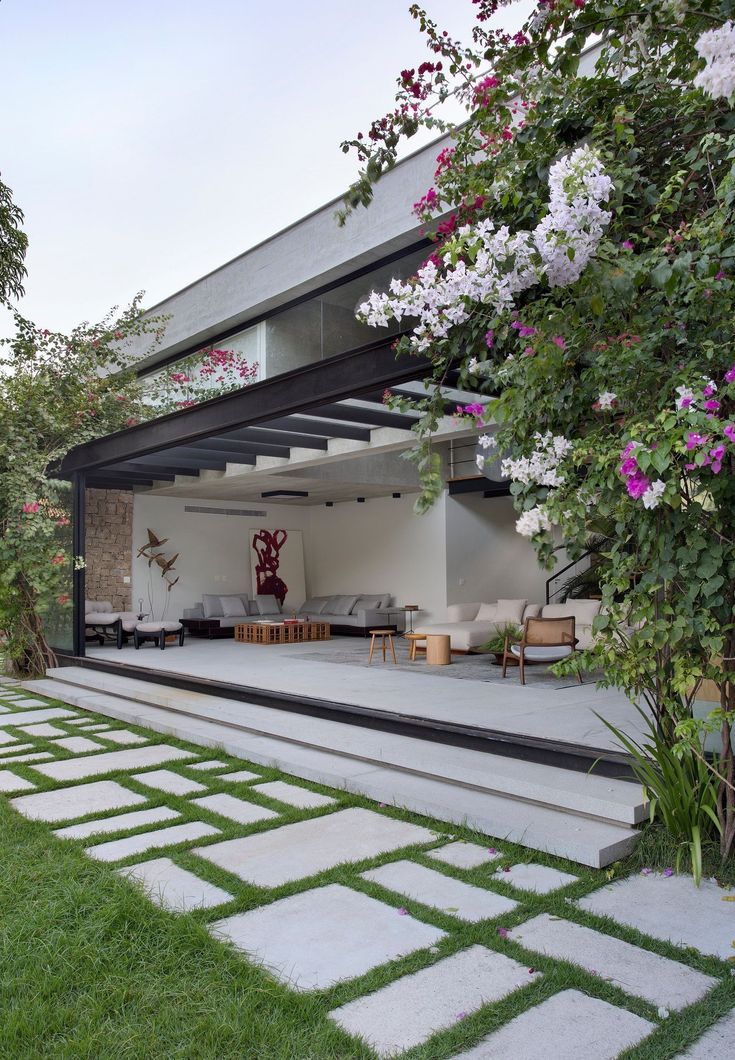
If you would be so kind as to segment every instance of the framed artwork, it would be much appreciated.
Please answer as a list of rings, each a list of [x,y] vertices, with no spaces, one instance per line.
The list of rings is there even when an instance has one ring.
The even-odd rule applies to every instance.
[[[250,530],[250,556],[253,598],[259,595],[275,596],[284,611],[301,605],[306,600],[304,558],[302,532],[284,529],[256,528]]]

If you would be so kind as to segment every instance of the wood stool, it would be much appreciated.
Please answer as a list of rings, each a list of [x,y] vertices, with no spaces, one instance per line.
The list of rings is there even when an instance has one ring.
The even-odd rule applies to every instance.
[[[386,640],[390,648],[394,664],[397,662],[395,653],[393,639],[394,629],[373,629],[369,631],[371,635],[371,641],[368,664],[371,664],[376,640],[378,636],[381,638],[381,643],[383,662],[386,662]]]
[[[441,634],[431,634],[426,637],[427,648],[426,649],[426,661],[428,665],[446,665],[451,663],[451,652],[450,647],[451,639],[449,635]]]
[[[410,642],[410,646],[409,661],[414,662],[417,656],[418,641],[426,640],[426,635],[418,633],[409,632],[404,634],[404,638]]]

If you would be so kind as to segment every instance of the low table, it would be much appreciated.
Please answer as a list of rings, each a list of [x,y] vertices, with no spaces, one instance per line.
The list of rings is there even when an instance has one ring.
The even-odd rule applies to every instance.
[[[288,623],[262,623],[254,622],[242,623],[235,626],[235,640],[241,642],[263,644],[286,644],[328,640],[331,636],[331,626],[328,622],[309,621]]]

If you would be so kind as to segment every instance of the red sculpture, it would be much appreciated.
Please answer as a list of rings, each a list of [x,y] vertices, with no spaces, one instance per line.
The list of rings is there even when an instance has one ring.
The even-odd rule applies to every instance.
[[[288,537],[287,531],[281,529],[271,530],[260,530],[253,536],[252,547],[256,552],[258,559],[255,569],[257,582],[255,591],[259,595],[273,595],[282,607],[289,588],[277,574],[280,562],[280,552]]]

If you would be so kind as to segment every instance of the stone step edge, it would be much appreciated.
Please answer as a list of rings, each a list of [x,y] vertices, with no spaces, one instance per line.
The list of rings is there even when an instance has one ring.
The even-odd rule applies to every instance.
[[[479,784],[456,777],[423,770],[393,761],[389,762],[366,755],[359,755],[292,737],[283,736],[264,727],[256,729],[244,724],[238,725],[197,713],[195,708],[186,709],[136,697],[135,693],[124,694],[124,688],[118,691],[96,687],[78,680],[64,680],[62,675],[46,679],[52,683],[57,682],[63,686],[81,689],[86,696],[95,695],[109,696],[169,711],[173,714],[225,726],[235,732],[246,732],[335,754],[347,759],[366,762],[377,767],[385,767],[432,780],[436,779],[479,793],[494,794],[507,799],[567,813],[584,819],[632,827],[646,819],[648,813],[642,803],[637,807],[638,813],[629,814],[627,804],[619,803],[620,809],[617,816],[612,816],[601,807],[597,812],[575,808],[574,801],[579,794],[572,791],[566,792],[549,783],[549,798],[536,797],[505,789],[499,784],[492,785],[492,778],[485,784]],[[41,694],[61,696],[60,692],[52,688],[44,692],[41,682],[28,682],[27,687]],[[593,794],[586,798],[611,805],[616,800],[611,797],[604,799]],[[139,680],[114,675],[117,682],[133,681],[139,685]],[[196,699],[215,698],[196,693]],[[330,720],[330,725],[338,726],[345,723]],[[479,752],[490,762],[494,756]],[[90,681],[85,670],[84,681]],[[75,668],[57,668],[62,671]]]
[[[406,809],[455,824],[466,825],[481,832],[597,868],[603,867],[630,852],[639,838],[638,831],[623,824],[582,817],[557,808],[538,805],[524,800],[510,799],[498,793],[464,789],[454,782],[420,775],[382,764],[351,777],[339,771],[339,766],[355,759],[318,748],[312,748],[278,737],[253,735],[253,740],[272,745],[266,753],[236,739],[224,743],[221,733],[207,733],[206,729],[217,730],[218,724],[207,719],[189,719],[195,727],[187,728],[181,724],[182,715],[168,709],[111,696],[114,705],[100,701],[106,697],[78,695],[90,709],[126,723],[141,725],[213,750],[220,750],[264,766],[275,766],[285,772],[304,779],[353,792],[378,801],[390,801]],[[463,791],[497,807],[498,815],[488,815],[487,810],[451,809],[449,805]],[[288,745],[317,755],[331,767],[327,770],[306,766],[287,754]],[[502,815],[520,808],[533,809],[533,813],[523,825],[503,831]],[[554,833],[591,832],[604,832],[606,837],[602,844],[591,834],[574,843],[563,838],[550,841]],[[418,786],[430,790],[432,797],[416,796],[405,789]],[[385,783],[398,780],[389,800]]]

